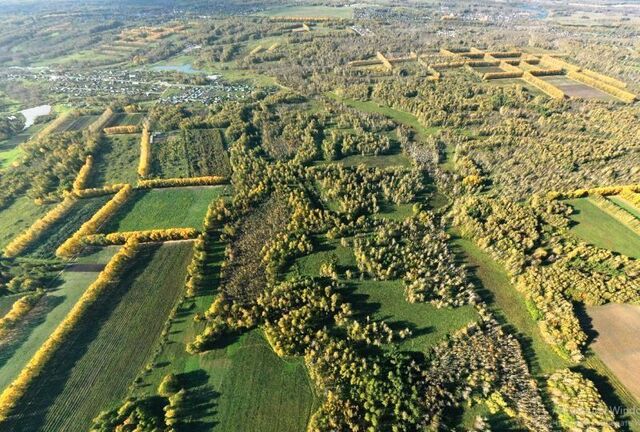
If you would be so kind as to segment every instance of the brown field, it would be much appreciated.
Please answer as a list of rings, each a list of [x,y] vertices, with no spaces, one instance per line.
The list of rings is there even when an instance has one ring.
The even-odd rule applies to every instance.
[[[474,71],[475,71],[481,74],[481,75],[487,73],[505,72],[504,70],[497,66],[484,66],[480,67],[472,67]]]
[[[626,388],[634,395],[636,399],[640,400],[640,341],[637,334],[640,329],[640,306],[624,304],[609,304],[607,305],[587,308],[587,312],[592,321],[593,328],[597,334],[591,346],[593,350]]]
[[[565,76],[544,76],[539,78],[561,89],[567,96],[572,97],[586,99],[593,99],[609,101],[614,101],[618,99],[602,91],[571,79]]]

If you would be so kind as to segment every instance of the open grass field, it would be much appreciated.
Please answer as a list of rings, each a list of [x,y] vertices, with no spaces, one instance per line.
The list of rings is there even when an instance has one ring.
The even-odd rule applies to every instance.
[[[62,123],[54,132],[59,133],[70,131],[78,131],[84,129],[99,117],[96,115],[84,115],[86,116],[71,117]]]
[[[479,293],[484,300],[491,308],[501,322],[512,328],[512,332],[518,337],[528,362],[534,374],[548,374],[559,368],[566,367],[570,364],[560,358],[551,347],[543,339],[538,326],[526,308],[524,297],[513,287],[504,269],[487,254],[476,246],[472,241],[460,237],[454,239],[454,244],[460,256],[464,259]]]
[[[64,318],[89,285],[97,278],[98,271],[73,271],[69,269],[61,273],[61,284],[48,292],[35,308],[30,311],[11,340],[3,342],[0,349],[0,391],[13,381],[38,349],[55,329]],[[116,251],[117,247],[110,247],[98,251],[82,258],[82,262],[89,264],[105,264]],[[12,296],[14,301],[17,297]]]
[[[594,99],[608,101],[614,101],[618,99],[598,89],[589,86],[580,82],[571,79],[565,76],[542,76],[541,79],[555,86],[564,91],[567,96],[586,99]]]
[[[106,232],[127,231],[173,228],[193,228],[202,229],[203,220],[209,205],[212,201],[224,195],[227,190],[227,186],[199,186],[195,187],[169,188],[136,191],[134,195],[107,224],[102,231]]]
[[[40,376],[28,391],[13,420],[21,420],[13,425],[10,420],[6,426],[13,431],[37,431],[88,430],[94,417],[102,410],[118,406],[126,394],[128,388],[138,373],[152,357],[168,315],[183,290],[187,264],[191,258],[192,242],[182,242],[170,244],[147,246],[136,259],[136,264],[120,283],[116,284],[92,308],[83,322],[75,328],[73,334],[49,363],[44,374]]]
[[[21,196],[14,201],[10,206],[0,212],[0,248],[4,248],[13,238],[24,231],[51,208],[51,205],[44,205],[38,206],[31,199],[26,196]]]
[[[447,335],[478,319],[477,311],[471,306],[439,309],[427,303],[409,303],[405,300],[403,284],[401,280],[385,281],[376,281],[367,280],[348,283],[344,294],[346,299],[352,303],[354,310],[362,319],[369,315],[373,319],[384,319],[393,329],[398,330],[405,328],[411,329],[412,335],[398,345],[401,350],[425,352],[440,341]]]
[[[90,181],[87,187],[101,187],[108,184],[125,183],[135,183],[137,180],[137,168],[140,155],[140,134],[124,134],[120,135],[104,136],[94,161],[94,165]]]
[[[277,17],[278,16],[314,17],[353,18],[353,8],[345,6],[340,7],[322,6],[285,6],[283,7],[278,7],[265,10],[264,15]]]
[[[584,241],[599,247],[605,248],[635,258],[640,258],[640,237],[627,227],[600,209],[586,198],[567,200],[567,202],[577,211],[571,217],[577,223],[571,229],[574,234]]]
[[[91,218],[112,196],[108,195],[99,197],[83,199],[77,200],[67,215],[51,226],[39,239],[23,253],[39,258],[53,258],[55,254],[55,250],[69,237],[80,228],[82,224]]]
[[[640,305],[613,304],[608,305],[586,308],[596,335],[591,347],[594,351],[636,398],[640,401],[640,342],[637,336],[637,330],[640,326]]]

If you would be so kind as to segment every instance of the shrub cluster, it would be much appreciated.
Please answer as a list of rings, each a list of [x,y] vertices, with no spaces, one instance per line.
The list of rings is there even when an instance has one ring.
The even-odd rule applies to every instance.
[[[617,431],[619,426],[615,421],[614,415],[601,398],[593,383],[579,374],[568,369],[561,369],[551,375],[547,381],[549,391],[561,427],[566,430],[596,430],[606,432]]]

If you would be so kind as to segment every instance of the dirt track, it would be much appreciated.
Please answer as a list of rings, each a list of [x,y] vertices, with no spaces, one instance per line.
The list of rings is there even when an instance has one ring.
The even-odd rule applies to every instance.
[[[591,346],[593,350],[616,376],[636,398],[640,400],[640,339],[638,335],[640,331],[640,305],[610,304],[602,306],[590,307],[586,310],[592,321],[593,328],[598,334]]]

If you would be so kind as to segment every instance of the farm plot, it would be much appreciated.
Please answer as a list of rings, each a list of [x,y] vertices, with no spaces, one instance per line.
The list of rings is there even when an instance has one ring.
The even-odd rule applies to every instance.
[[[10,340],[4,341],[0,347],[0,391],[12,382],[18,375],[26,364],[64,318],[87,288],[97,277],[99,271],[77,271],[70,268],[61,273],[61,285],[50,290],[35,308],[31,310]],[[104,265],[116,251],[118,247],[108,247],[83,257],[82,262],[87,264]],[[15,300],[17,296],[11,296]]]
[[[0,248],[4,248],[14,237],[21,233],[29,227],[39,218],[45,214],[51,207],[50,205],[43,205],[39,206],[35,204],[33,200],[26,196],[21,196],[14,201],[10,206],[0,212]]]
[[[210,203],[217,198],[224,195],[227,190],[226,186],[200,187],[190,187],[143,190],[136,191],[130,201],[121,208],[102,231],[106,233],[120,231],[130,231],[171,228],[190,228],[201,229],[203,222],[204,216]]]
[[[636,399],[640,400],[640,345],[638,341],[637,332],[640,327],[640,305],[609,304],[607,305],[587,308],[587,312],[592,321],[592,325],[597,334],[591,347],[594,351],[627,389],[634,395]]]
[[[120,404],[133,380],[151,358],[159,340],[161,332],[170,312],[182,291],[186,274],[186,267],[191,257],[192,246],[189,241],[175,244],[155,245],[146,246],[137,258],[136,265],[120,283],[114,285],[88,312],[87,319],[80,323],[47,365],[46,372],[39,377],[28,390],[15,415],[4,426],[13,431],[35,431],[88,430],[94,417],[101,411]]]
[[[137,168],[140,155],[140,134],[126,134],[124,135],[117,135],[105,136],[100,145],[100,149],[95,158],[93,172],[88,187],[101,187],[108,184],[127,183],[135,183],[137,179]]]
[[[154,142],[152,153],[152,171],[157,177],[166,178],[207,176],[212,175],[230,176],[231,170],[228,155],[224,147],[224,140],[220,129],[197,129],[195,130],[185,130],[169,135],[164,139]]]
[[[115,113],[105,127],[124,126],[130,126],[139,125],[142,121],[145,115],[141,113]]]
[[[543,76],[539,78],[557,87],[564,92],[567,96],[572,97],[586,99],[594,99],[608,101],[614,101],[618,99],[602,91],[571,79],[565,76]]]
[[[604,248],[635,258],[640,258],[640,237],[629,228],[600,209],[587,198],[567,200],[567,202],[577,211],[570,217],[577,223],[570,229],[574,234],[583,240],[596,246]]]
[[[0,168],[5,168],[9,166],[23,154],[23,152],[20,145],[27,141],[32,136],[44,128],[45,124],[36,124],[6,140],[0,142]]]
[[[81,130],[85,128],[96,120],[100,116],[94,115],[86,115],[84,116],[71,116],[67,119],[55,129],[55,133],[59,133],[71,131],[77,131]]]
[[[111,195],[77,200],[67,215],[55,223],[43,234],[41,238],[26,250],[25,253],[34,257],[41,258],[53,258],[55,255],[55,250],[68,238],[79,229],[82,224],[91,218],[111,197]]]

